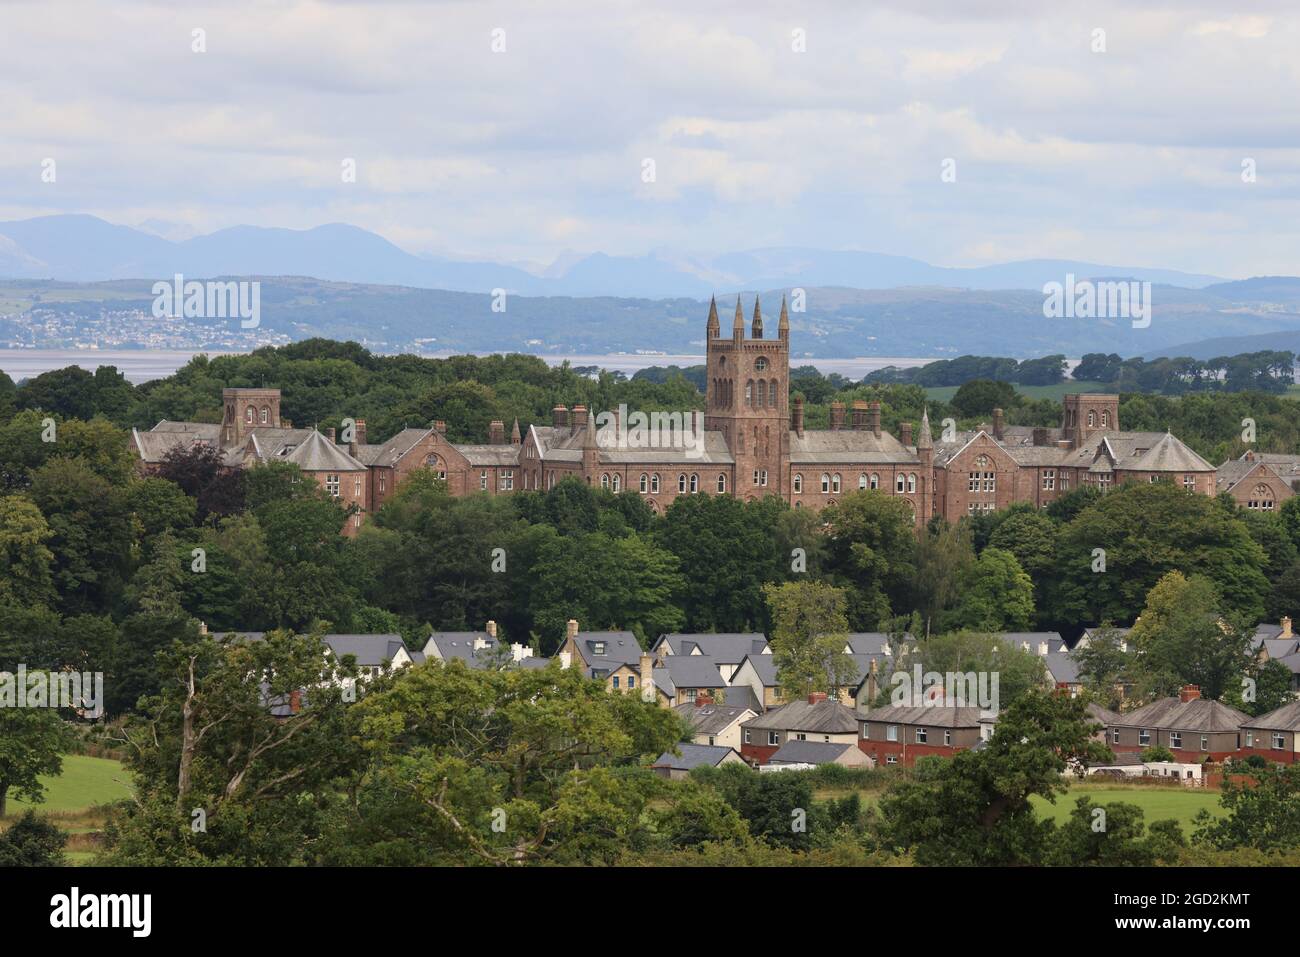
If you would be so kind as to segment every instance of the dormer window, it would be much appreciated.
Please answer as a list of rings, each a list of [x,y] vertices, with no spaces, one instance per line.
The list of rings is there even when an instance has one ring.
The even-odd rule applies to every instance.
[[[606,646],[605,642],[594,642],[592,646],[593,650],[593,654],[600,655],[604,655],[606,652]]]

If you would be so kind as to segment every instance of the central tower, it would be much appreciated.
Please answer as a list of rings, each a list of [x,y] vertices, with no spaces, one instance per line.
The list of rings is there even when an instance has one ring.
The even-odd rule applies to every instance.
[[[705,428],[721,432],[736,463],[734,493],[739,499],[760,498],[770,493],[786,497],[784,465],[789,459],[789,421],[788,400],[789,378],[789,321],[787,307],[783,296],[776,339],[764,339],[760,301],[755,299],[750,338],[746,340],[741,302],[738,296],[731,338],[722,338],[716,300],[711,301],[706,334],[706,358],[707,378]]]

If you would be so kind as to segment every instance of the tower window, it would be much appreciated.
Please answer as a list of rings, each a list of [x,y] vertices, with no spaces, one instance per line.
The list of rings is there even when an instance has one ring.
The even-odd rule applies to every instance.
[[[796,473],[793,478],[793,490],[795,494],[801,494],[802,492],[803,478],[801,473]]]
[[[755,361],[755,369],[760,372],[765,371],[768,367],[768,361],[766,357],[760,356]]]

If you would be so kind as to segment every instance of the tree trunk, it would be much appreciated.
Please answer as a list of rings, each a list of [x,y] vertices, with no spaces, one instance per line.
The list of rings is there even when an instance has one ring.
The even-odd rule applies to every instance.
[[[194,731],[194,711],[195,683],[194,672],[195,660],[192,656],[189,660],[186,697],[182,710],[182,745],[178,771],[177,809],[183,812],[191,781],[191,769],[196,745]]]
[[[0,818],[4,817],[6,813],[7,801],[7,792],[9,788],[9,783],[0,783]]]

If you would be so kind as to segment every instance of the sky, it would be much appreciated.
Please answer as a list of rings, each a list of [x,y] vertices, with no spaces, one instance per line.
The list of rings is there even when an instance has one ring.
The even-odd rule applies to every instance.
[[[0,0],[0,220],[76,211],[183,237],[240,224],[302,228],[339,221],[370,229],[413,253],[544,265],[567,253],[707,255],[774,245],[870,250],[956,267],[1055,257],[1239,277],[1300,272],[1300,10],[1294,2],[961,2],[610,0],[387,2]]]

